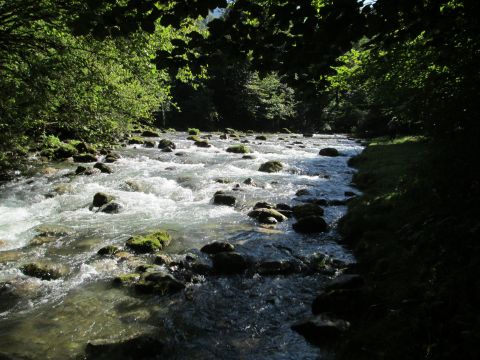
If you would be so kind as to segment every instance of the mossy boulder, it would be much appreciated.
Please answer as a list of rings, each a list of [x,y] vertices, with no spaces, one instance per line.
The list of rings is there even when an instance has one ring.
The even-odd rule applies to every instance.
[[[331,157],[335,157],[340,155],[338,150],[334,148],[324,148],[320,150],[319,155],[324,156]]]
[[[171,150],[176,149],[176,145],[170,140],[166,139],[161,139],[159,143],[158,148],[163,150],[164,149],[169,149]]]
[[[144,143],[144,147],[149,148],[154,148],[156,143],[155,142],[155,141],[150,140],[146,140]]]
[[[189,137],[188,135],[187,140],[194,141],[200,141],[203,139],[197,135],[192,135],[190,136]]]
[[[92,206],[93,204],[93,207],[101,207],[106,204],[114,200],[116,198],[115,197],[102,192],[99,192],[94,195]]]
[[[226,149],[226,151],[230,153],[245,154],[250,152],[250,150],[247,146],[243,145],[235,145]]]
[[[123,286],[131,285],[137,282],[140,278],[140,274],[134,273],[130,273],[128,274],[122,274],[118,276],[117,276],[113,279],[113,283],[116,285]]]
[[[107,163],[112,163],[117,161],[121,158],[119,154],[112,152],[110,152],[106,154],[105,161]]]
[[[295,218],[299,219],[310,216],[323,216],[324,214],[324,210],[318,205],[311,203],[307,204],[305,204],[294,206],[292,210],[293,210],[293,214]]]
[[[95,147],[91,145],[84,142],[79,142],[75,144],[75,147],[79,153],[84,153],[95,154],[96,152],[96,151]]]
[[[211,146],[207,140],[198,140],[200,141],[195,141],[194,144],[195,146],[203,148],[208,148],[212,146],[212,144]]]
[[[104,256],[113,255],[120,250],[119,249],[117,246],[112,245],[108,245],[98,250],[97,254],[101,256]]]
[[[141,136],[146,137],[158,137],[161,135],[158,132],[150,130],[146,130],[142,132]]]
[[[160,230],[147,235],[136,235],[127,240],[126,246],[131,249],[135,251],[140,253],[144,253],[155,252],[163,249],[169,245],[171,241],[171,237],[169,233],[163,230]]]
[[[133,137],[129,139],[128,144],[133,145],[143,145],[145,142],[145,140],[139,137]]]
[[[188,132],[189,135],[200,135],[200,130],[197,128],[189,128],[187,132]]]
[[[283,165],[281,162],[277,161],[269,161],[261,165],[258,171],[270,173],[278,172],[282,170],[283,169]]]
[[[53,151],[53,158],[58,159],[63,159],[71,157],[78,154],[79,151],[73,145],[64,143],[61,143],[61,144],[58,148]]]
[[[142,274],[140,281],[134,286],[136,290],[142,293],[150,293],[160,295],[166,295],[176,293],[184,289],[186,285],[171,275],[163,272],[153,272],[149,273]]]
[[[292,225],[293,229],[298,232],[308,234],[324,232],[328,230],[328,225],[322,217],[318,216],[308,216],[300,218],[297,222]]]
[[[21,267],[21,271],[26,275],[42,279],[43,280],[53,280],[58,279],[66,275],[68,271],[66,267],[56,264],[44,262],[33,262],[25,265]]]

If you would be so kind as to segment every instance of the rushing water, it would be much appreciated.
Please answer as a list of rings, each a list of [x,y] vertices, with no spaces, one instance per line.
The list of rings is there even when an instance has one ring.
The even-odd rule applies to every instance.
[[[346,206],[326,206],[325,218],[333,230],[326,234],[311,236],[296,234],[291,227],[293,220],[278,224],[273,230],[261,227],[246,215],[257,201],[295,205],[301,199],[294,196],[299,189],[308,189],[315,198],[344,200],[353,171],[346,165],[348,158],[362,150],[358,144],[342,136],[315,136],[311,138],[271,135],[268,141],[256,141],[254,135],[246,136],[255,159],[242,159],[242,155],[225,152],[234,140],[220,140],[218,135],[213,135],[211,148],[198,148],[181,133],[164,135],[178,145],[174,153],[165,153],[158,149],[129,146],[117,151],[123,158],[111,165],[115,173],[92,176],[69,176],[77,165],[69,163],[48,164],[59,169],[57,173],[23,178],[0,187],[0,334],[0,352],[15,358],[50,359],[81,358],[87,341],[98,339],[119,339],[151,331],[162,334],[170,350],[161,358],[194,359],[221,358],[268,359],[329,358],[328,352],[313,347],[289,328],[292,323],[309,314],[311,302],[328,277],[321,274],[295,274],[287,276],[246,276],[210,277],[189,285],[183,293],[162,297],[139,295],[127,290],[110,286],[113,276],[129,271],[148,257],[123,260],[98,257],[97,250],[106,245],[122,246],[131,235],[159,228],[167,228],[175,239],[166,251],[178,259],[214,240],[228,240],[237,246],[237,251],[256,261],[287,259],[301,262],[316,254],[327,254],[348,263],[352,261],[351,255],[336,242],[335,224],[345,212]],[[39,259],[67,265],[69,270],[68,276],[60,280],[44,281],[24,275],[19,269],[22,265]],[[123,207],[122,212],[114,215],[92,212],[89,208],[95,193],[99,191],[114,195]],[[39,225],[61,225],[72,232],[53,242],[37,246],[29,245]],[[239,201],[235,207],[212,205],[212,195],[219,190],[231,190],[238,182],[241,190],[233,192]],[[259,165],[269,160],[280,160],[285,166],[282,172],[270,174],[258,172]],[[343,156],[331,158],[317,155],[320,148],[336,147]],[[242,184],[246,178],[252,178],[256,186]],[[217,179],[229,179],[230,183],[218,182]]]

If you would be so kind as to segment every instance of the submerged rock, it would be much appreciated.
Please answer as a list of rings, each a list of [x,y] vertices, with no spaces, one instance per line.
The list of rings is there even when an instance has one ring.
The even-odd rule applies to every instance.
[[[154,263],[158,265],[166,265],[166,266],[170,265],[173,261],[173,259],[169,256],[165,254],[159,254],[155,256]]]
[[[250,152],[250,151],[248,147],[244,145],[233,145],[235,146],[228,147],[226,150],[227,152],[232,153],[245,154]]]
[[[202,247],[200,251],[201,251],[208,254],[216,254],[222,252],[233,252],[235,248],[233,245],[227,242],[212,242]]]
[[[67,274],[67,268],[61,265],[51,263],[43,262],[33,262],[25,265],[21,267],[21,271],[26,275],[42,279],[43,280],[53,280],[61,278]]]
[[[163,230],[159,230],[150,234],[142,236],[143,235],[138,235],[134,236],[127,240],[126,246],[133,250],[137,252],[143,253],[154,252],[161,250],[169,245],[171,241],[171,237],[169,233]]]
[[[180,291],[185,288],[185,284],[180,281],[171,275],[163,272],[155,272],[143,274],[139,282],[135,284],[135,289],[140,292],[145,293],[151,293],[161,295],[166,295],[175,293]]]
[[[94,168],[99,169],[102,173],[106,173],[109,174],[113,173],[113,169],[109,166],[103,163],[96,163],[94,166]]]
[[[264,275],[283,275],[292,273],[295,270],[293,264],[287,261],[283,260],[277,261],[266,261],[258,265],[257,270],[259,274]]]
[[[333,148],[324,148],[320,150],[319,155],[324,156],[331,157],[335,157],[340,155],[337,149]]]
[[[343,333],[349,329],[350,323],[344,320],[335,318],[328,314],[321,314],[292,325],[293,330],[304,336],[307,341],[316,345],[320,345],[327,344],[338,339]]]
[[[214,195],[213,202],[216,205],[235,206],[236,202],[237,201],[235,197],[231,195],[228,195],[222,192],[218,192]]]
[[[307,189],[301,189],[297,191],[295,195],[298,196],[306,196],[311,195],[311,192]]]
[[[244,272],[248,268],[248,264],[242,255],[235,252],[222,252],[212,256],[213,266],[214,271],[219,274],[239,274]]]
[[[119,214],[123,207],[121,204],[112,201],[104,205],[99,208],[98,212],[101,212],[109,214]]]
[[[311,233],[315,233],[324,232],[328,230],[328,225],[322,217],[318,216],[306,216],[308,217],[303,217],[299,219],[296,223],[292,225],[293,229],[298,232],[307,234]]]
[[[94,195],[92,206],[93,204],[93,207],[102,207],[103,205],[107,204],[115,199],[115,197],[102,192],[99,192]]]
[[[282,170],[283,169],[283,165],[281,162],[277,161],[269,161],[261,165],[258,171],[270,173],[278,172]]]
[[[254,205],[253,209],[273,209],[276,207],[272,204],[267,202],[258,202]]]

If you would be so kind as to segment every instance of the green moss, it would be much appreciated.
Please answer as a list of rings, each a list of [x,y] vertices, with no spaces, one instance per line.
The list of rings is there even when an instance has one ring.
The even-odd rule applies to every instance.
[[[230,147],[225,151],[232,153],[234,153],[245,154],[250,152],[250,150],[247,146],[243,145],[235,145]]]
[[[144,144],[145,140],[143,138],[139,137],[133,137],[129,139],[128,143],[131,144],[136,144],[140,145]]]
[[[122,274],[118,276],[113,279],[114,284],[119,285],[129,285],[133,284],[139,280],[140,276],[139,274],[134,273],[131,273],[127,274]]]
[[[153,233],[144,236],[140,235],[133,236],[127,241],[126,245],[134,251],[144,253],[149,252],[153,252],[161,250],[170,244],[171,238],[169,233],[163,230],[160,230]]]
[[[187,140],[196,141],[194,142],[198,141],[202,141],[202,139],[197,135],[192,135],[188,137],[187,136]]]
[[[200,135],[200,130],[196,128],[189,128],[188,130],[188,134],[191,135]]]

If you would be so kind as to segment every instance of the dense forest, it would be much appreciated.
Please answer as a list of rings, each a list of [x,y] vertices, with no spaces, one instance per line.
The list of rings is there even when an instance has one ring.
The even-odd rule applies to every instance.
[[[478,355],[479,323],[475,302],[480,298],[478,287],[478,247],[473,242],[478,233],[479,169],[477,163],[480,133],[480,69],[480,2],[476,0],[368,0],[277,0],[196,0],[192,1],[120,0],[0,0],[0,177],[9,179],[35,153],[51,160],[61,160],[78,153],[78,143],[90,143],[99,149],[117,146],[134,131],[171,131],[191,128],[223,132],[227,128],[265,132],[345,133],[371,142],[365,153],[350,161],[359,171],[353,181],[366,195],[349,203],[350,211],[339,225],[348,245],[357,251],[360,269],[371,286],[350,333],[340,347],[339,355],[347,359],[473,359]],[[411,136],[411,147],[395,138]],[[397,292],[399,284],[411,283],[411,288]],[[375,162],[370,156],[377,160],[385,156],[389,163]],[[394,245],[382,240],[388,237]]]

